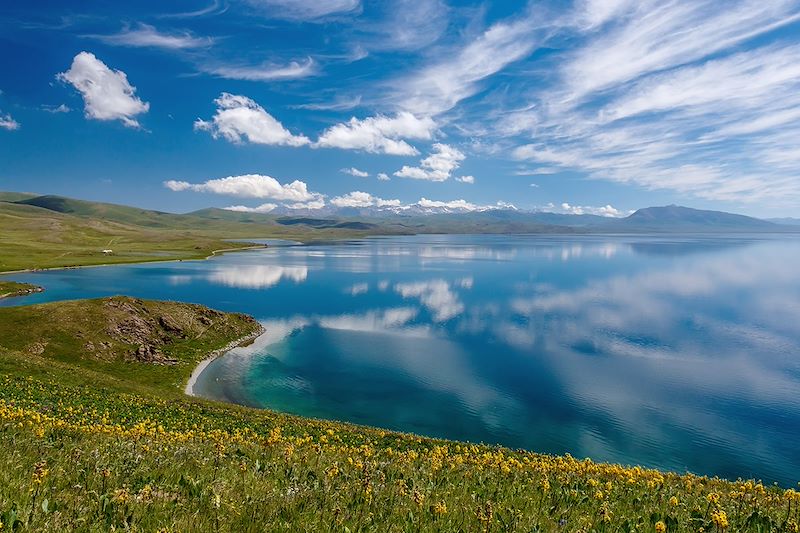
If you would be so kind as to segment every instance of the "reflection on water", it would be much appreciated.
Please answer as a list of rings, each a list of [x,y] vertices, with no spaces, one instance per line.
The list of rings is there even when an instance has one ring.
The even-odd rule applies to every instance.
[[[249,312],[260,319],[268,331],[251,346],[235,350],[210,364],[194,388],[206,396],[312,416],[332,418],[443,437],[498,443],[535,450],[732,477],[754,476],[792,486],[800,477],[800,458],[794,447],[800,420],[800,242],[791,238],[660,237],[422,236],[372,239],[325,246],[288,247],[233,254],[207,261],[36,273],[13,278],[47,286],[47,292],[24,299],[28,302],[119,293],[193,301],[223,309]]]

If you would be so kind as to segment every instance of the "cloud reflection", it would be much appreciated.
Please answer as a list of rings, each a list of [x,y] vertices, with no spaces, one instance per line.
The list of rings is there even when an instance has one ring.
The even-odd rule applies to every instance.
[[[290,280],[296,283],[304,282],[308,275],[308,267],[302,266],[254,265],[256,266],[231,266],[219,267],[206,277],[210,282],[236,288],[253,289],[262,289],[272,287],[284,279]]]

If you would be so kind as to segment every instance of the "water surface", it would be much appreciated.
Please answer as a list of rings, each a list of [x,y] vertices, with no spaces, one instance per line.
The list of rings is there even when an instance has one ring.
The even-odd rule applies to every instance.
[[[440,437],[494,443],[538,451],[729,477],[755,477],[792,487],[800,478],[800,453],[797,449],[800,415],[800,240],[790,237],[425,236],[380,238],[325,245],[280,247],[230,254],[208,260],[41,272],[10,277],[46,286],[47,292],[0,303],[7,305],[116,294],[197,302],[224,310],[251,313],[263,323],[268,331],[252,346],[236,350],[208,365],[194,389],[204,396],[315,417],[335,419]]]

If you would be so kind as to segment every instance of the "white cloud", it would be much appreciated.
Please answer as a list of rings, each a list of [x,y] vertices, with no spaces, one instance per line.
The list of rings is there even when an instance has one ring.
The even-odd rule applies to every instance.
[[[540,209],[543,211],[565,214],[582,215],[587,214],[608,217],[624,217],[630,215],[632,211],[622,211],[610,205],[596,207],[592,206],[584,206],[572,205],[566,202],[564,202],[557,206],[551,202]]]
[[[213,45],[214,39],[206,37],[197,37],[187,31],[172,33],[161,33],[153,26],[141,23],[134,28],[127,27],[118,33],[110,35],[92,35],[88,36],[110,45],[132,47],[149,47],[178,50],[205,47]]]
[[[316,0],[312,1],[304,0],[247,0],[250,5],[259,10],[262,14],[269,18],[288,20],[316,21],[334,15],[343,15],[360,11],[361,5],[361,0]]]
[[[359,106],[361,103],[362,98],[360,95],[350,98],[340,96],[330,102],[322,103],[311,103],[294,105],[289,107],[297,109],[317,110],[328,111],[338,111],[349,110]]]
[[[85,106],[85,116],[90,119],[103,120],[119,120],[129,127],[138,128],[141,126],[134,117],[149,110],[149,103],[141,101],[135,94],[136,90],[128,81],[126,74],[119,70],[112,70],[92,54],[84,51],[76,55],[69,70],[57,75],[58,79],[69,83],[82,94]]]
[[[377,174],[377,179],[380,181],[389,181],[390,179],[390,177],[385,173],[381,172]]]
[[[213,0],[211,4],[203,8],[193,11],[158,15],[159,18],[192,18],[205,16],[213,13],[216,14],[220,14],[227,11],[228,7],[226,3],[221,0]]]
[[[11,131],[16,130],[20,128],[20,124],[15,120],[8,114],[0,114],[0,128],[5,129]]]
[[[500,121],[497,132],[529,133],[532,141],[511,150],[514,158],[539,164],[546,169],[577,171],[590,178],[635,185],[648,189],[667,189],[706,199],[779,207],[796,206],[800,198],[800,156],[795,139],[800,138],[800,46],[784,39],[763,43],[753,38],[800,20],[800,4],[794,0],[778,0],[768,3],[745,0],[731,1],[724,10],[711,0],[659,2],[650,0],[640,2],[589,0],[578,5],[589,11],[576,13],[575,48],[563,54],[552,82],[529,92],[527,105],[512,104],[518,111],[496,114]],[[749,40],[746,50],[740,45]]]
[[[416,179],[426,180],[438,182],[445,181],[449,178],[452,172],[460,166],[460,162],[465,159],[465,155],[457,149],[451,146],[441,143],[435,143],[433,146],[433,152],[427,157],[421,160],[419,167],[404,166],[398,171],[394,173],[395,176]]]
[[[324,196],[318,194],[316,197],[310,200],[302,202],[297,202],[289,204],[284,204],[284,206],[290,209],[305,210],[314,210],[321,209],[325,207],[325,203]]]
[[[436,123],[429,117],[420,118],[408,112],[400,112],[393,117],[378,115],[363,119],[351,118],[348,122],[336,124],[324,131],[315,146],[358,150],[362,150],[371,153],[381,153],[393,155],[417,155],[418,151],[402,139],[416,139],[427,140],[431,139],[436,128]]]
[[[164,186],[176,192],[189,190],[199,192],[246,198],[268,199],[280,201],[297,202],[301,203],[318,201],[322,198],[321,194],[309,191],[305,182],[297,180],[287,184],[282,184],[270,176],[255,174],[232,176],[211,180],[201,183],[191,183],[184,181],[171,180],[164,182]]]
[[[431,45],[440,39],[447,27],[448,21],[448,6],[441,0],[394,0],[390,2],[384,2],[379,4],[385,12],[381,21],[373,26],[365,25],[365,30],[370,36],[367,46],[374,50],[418,50]]]
[[[579,99],[590,93],[633,80],[643,75],[687,64],[799,19],[797,4],[792,0],[777,0],[767,3],[750,0],[730,2],[723,11],[713,0],[662,2],[655,0],[646,0],[642,2],[623,3],[624,12],[616,13],[619,22],[611,30],[592,39],[588,45],[578,50],[564,67],[565,77],[568,81],[571,99]]]
[[[363,208],[372,207],[401,207],[401,201],[396,199],[390,200],[386,200],[361,191],[354,191],[347,194],[333,198],[330,202],[337,207]]]
[[[541,38],[531,17],[526,15],[514,22],[500,22],[493,25],[461,49],[445,51],[440,55],[447,58],[427,66],[419,72],[396,82],[398,89],[393,97],[399,106],[414,113],[433,116],[451,109],[459,102],[477,93],[480,89],[480,82],[502,70],[508,65],[529,55]]]
[[[199,67],[204,72],[221,78],[228,79],[254,81],[276,81],[302,78],[317,74],[317,65],[313,58],[309,57],[302,61],[292,61],[284,65],[272,63],[264,63],[257,65],[224,65],[204,64]]]
[[[272,211],[278,207],[277,204],[271,203],[265,203],[255,207],[249,207],[242,205],[236,205],[223,208],[226,210],[237,212],[262,213],[268,213]]]
[[[210,121],[196,120],[194,126],[196,130],[209,131],[214,138],[222,137],[233,143],[241,143],[245,138],[249,143],[271,145],[302,146],[310,143],[309,139],[302,135],[294,135],[257,103],[248,97],[223,92],[215,101],[217,108],[215,115]]]
[[[65,104],[61,104],[57,106],[51,105],[42,105],[41,109],[49,113],[56,114],[63,113],[67,113],[72,110]]]
[[[466,176],[457,177],[456,176],[455,181],[464,183],[473,184],[475,183],[475,179],[474,176],[470,175],[466,175]]]
[[[360,170],[354,167],[349,167],[351,168],[344,168],[339,171],[356,177],[368,177],[369,173],[365,171]]]

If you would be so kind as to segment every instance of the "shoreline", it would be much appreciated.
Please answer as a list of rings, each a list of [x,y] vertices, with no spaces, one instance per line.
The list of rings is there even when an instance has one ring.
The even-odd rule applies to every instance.
[[[200,397],[195,394],[194,388],[199,377],[211,362],[238,347],[249,344],[266,332],[265,328],[259,323],[256,331],[232,341],[226,345],[211,352],[195,366],[184,388],[184,394],[193,397]]]
[[[210,255],[183,258],[161,259],[155,259],[149,260],[145,259],[141,259],[108,263],[103,263],[80,265],[39,268],[20,269],[16,270],[0,271],[0,276],[6,275],[43,272],[61,270],[69,270],[104,267],[124,265],[130,265],[154,263],[163,263],[189,261],[204,261],[209,260],[219,254],[249,250],[266,249],[270,247],[269,245],[254,245],[250,246],[235,248],[227,248],[212,250]]]

